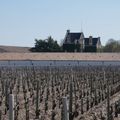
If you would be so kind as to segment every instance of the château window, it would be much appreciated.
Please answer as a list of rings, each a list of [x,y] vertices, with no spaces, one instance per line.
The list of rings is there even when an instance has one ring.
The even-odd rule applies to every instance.
[[[75,43],[76,44],[78,44],[78,40],[76,38]]]

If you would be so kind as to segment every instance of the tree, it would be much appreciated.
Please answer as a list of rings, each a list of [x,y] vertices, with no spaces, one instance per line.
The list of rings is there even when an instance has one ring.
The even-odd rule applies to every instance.
[[[30,50],[33,52],[61,52],[61,48],[57,42],[58,41],[54,40],[50,35],[48,38],[44,40],[40,39],[41,40],[35,39],[35,47],[34,47]]]
[[[120,52],[120,41],[119,41],[113,39],[109,39],[106,45],[104,46],[103,51],[104,52]]]

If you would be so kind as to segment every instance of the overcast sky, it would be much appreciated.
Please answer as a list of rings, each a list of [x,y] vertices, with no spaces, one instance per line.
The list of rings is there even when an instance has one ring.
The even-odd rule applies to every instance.
[[[82,30],[84,33],[85,37],[87,37],[91,35],[95,37],[96,37],[100,36],[102,44],[105,44],[108,39],[113,38],[119,41],[120,37],[120,0],[0,0],[0,45],[6,45],[27,46],[34,46],[34,39],[36,38],[41,39],[39,38],[44,39],[48,37],[50,35],[55,39],[59,41],[64,38],[67,29],[69,29],[73,32],[81,32],[81,27],[82,25]]]

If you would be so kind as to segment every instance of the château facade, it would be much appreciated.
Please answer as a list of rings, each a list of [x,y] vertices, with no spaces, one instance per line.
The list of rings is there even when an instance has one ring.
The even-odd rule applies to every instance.
[[[85,39],[84,34],[85,33],[81,32],[76,33],[70,32],[70,30],[67,30],[64,40],[63,44],[63,48],[64,52],[96,52],[101,48],[101,44],[100,37],[94,38],[91,36],[88,37],[90,38],[86,38]]]

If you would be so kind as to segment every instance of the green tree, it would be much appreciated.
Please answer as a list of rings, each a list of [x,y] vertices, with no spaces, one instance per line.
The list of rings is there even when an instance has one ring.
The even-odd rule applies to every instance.
[[[119,41],[113,39],[109,39],[106,45],[104,46],[103,51],[104,52],[120,52],[120,41]]]
[[[54,40],[50,35],[48,38],[44,40],[40,39],[41,40],[35,39],[35,47],[30,50],[33,52],[61,52],[61,48],[57,42],[58,41]]]

